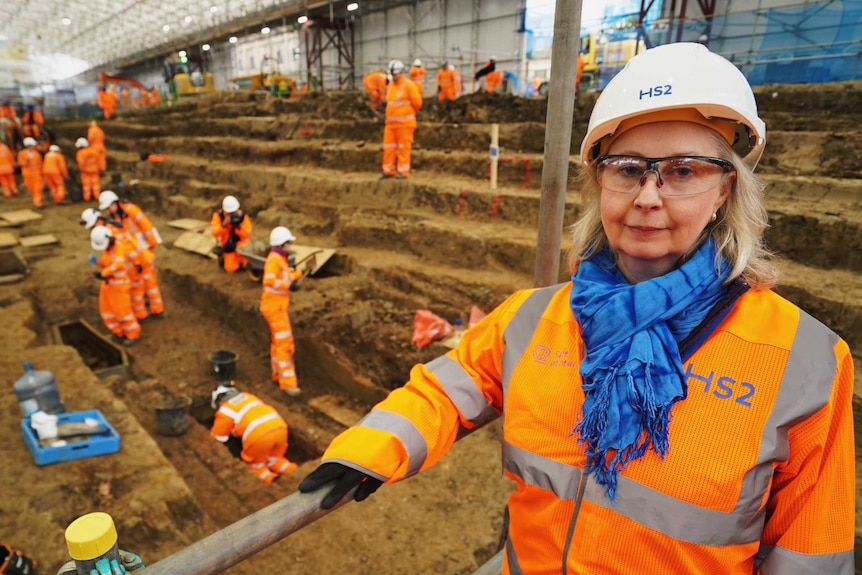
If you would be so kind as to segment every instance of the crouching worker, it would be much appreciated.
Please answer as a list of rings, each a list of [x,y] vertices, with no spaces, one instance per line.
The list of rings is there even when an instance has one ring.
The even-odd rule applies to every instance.
[[[136,343],[141,333],[141,328],[133,312],[130,292],[131,282],[129,269],[134,266],[128,243],[118,242],[111,230],[107,226],[97,225],[92,228],[90,236],[92,249],[102,252],[101,258],[95,261],[100,270],[93,272],[93,276],[101,282],[99,297],[99,311],[104,324],[111,333],[110,338],[114,341],[129,347]]]
[[[237,248],[248,243],[252,234],[252,224],[250,218],[241,210],[239,201],[234,196],[230,195],[224,198],[222,202],[222,208],[213,214],[211,221],[211,228],[213,236],[219,244],[213,251],[219,256],[219,263],[226,272],[232,273],[247,265],[247,259],[237,252]]]
[[[213,388],[211,408],[216,409],[214,422],[210,433],[218,441],[226,443],[231,435],[241,438],[242,442],[241,458],[253,473],[267,485],[271,484],[277,477],[286,475],[296,470],[297,464],[290,461],[285,457],[288,444],[288,428],[286,423],[273,407],[266,404],[254,395],[247,392],[241,392],[233,386],[231,382],[224,382]]]

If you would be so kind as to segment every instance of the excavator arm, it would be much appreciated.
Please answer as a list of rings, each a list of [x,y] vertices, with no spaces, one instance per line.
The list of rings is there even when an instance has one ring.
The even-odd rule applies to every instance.
[[[124,84],[137,89],[143,89],[145,86],[136,80],[119,76],[113,76],[109,75],[103,71],[99,71],[99,84],[105,84],[109,83],[118,84]]]

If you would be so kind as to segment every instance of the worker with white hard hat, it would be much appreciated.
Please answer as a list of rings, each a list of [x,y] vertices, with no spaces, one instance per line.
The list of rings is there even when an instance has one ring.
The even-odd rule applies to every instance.
[[[161,244],[162,240],[158,230],[139,206],[129,200],[121,199],[113,190],[106,190],[99,196],[99,208],[107,213],[110,219],[120,222],[127,235],[135,239],[143,260],[143,266],[142,277],[144,281],[145,293],[150,316],[154,318],[162,318],[165,308],[159,284],[155,266],[155,247]]]
[[[290,474],[299,467],[285,456],[288,445],[288,425],[276,409],[251,393],[238,390],[232,381],[218,383],[211,393],[211,407],[216,410],[210,433],[217,441],[228,444],[232,437],[240,439],[242,448],[239,456],[254,475],[268,486],[277,478]]]
[[[25,137],[23,141],[24,148],[18,152],[18,162],[25,185],[32,198],[33,206],[37,208],[43,208],[43,191],[44,185],[42,173],[42,166],[43,160],[42,155],[37,148],[37,142],[35,138],[31,137]]]
[[[237,249],[249,244],[252,234],[253,228],[250,216],[241,209],[239,200],[231,194],[223,198],[220,209],[213,213],[210,224],[212,236],[216,239],[218,244],[213,250],[218,256],[219,266],[228,273],[232,273],[247,266],[248,260]]]
[[[420,91],[424,96],[425,81],[427,72],[421,60],[417,58],[413,62],[413,64],[409,71],[410,80],[414,82],[420,90]]]
[[[277,226],[270,231],[270,251],[264,264],[260,310],[271,330],[271,342],[270,349],[272,378],[286,394],[293,396],[300,394],[294,361],[295,345],[292,327],[289,315],[290,292],[297,289],[305,274],[291,267],[289,256],[295,237],[287,227]]]
[[[58,145],[51,145],[43,160],[42,173],[47,184],[54,203],[58,204],[65,199],[66,194],[65,183],[69,178],[68,168],[65,159]]]
[[[456,350],[412,368],[409,379],[357,423],[334,439],[323,455],[320,466],[299,484],[300,493],[324,489],[321,506],[330,509],[348,494],[360,502],[382,485],[404,480],[437,464],[457,439],[501,416],[502,468],[515,485],[510,491],[502,573],[808,574],[854,575],[854,357],[840,336],[773,290],[778,266],[763,244],[768,218],[762,183],[753,171],[764,148],[766,129],[747,78],[732,62],[697,43],[673,43],[642,51],[609,81],[594,105],[580,152],[584,173],[580,216],[572,226],[568,283],[517,292],[463,334]]]
[[[402,61],[393,58],[388,67],[392,80],[388,86],[385,99],[386,105],[383,141],[383,158],[381,179],[395,177],[401,179],[409,177],[411,170],[411,152],[416,126],[416,114],[422,106],[422,93],[417,85],[404,76],[405,67]]]
[[[78,165],[81,178],[82,192],[83,201],[98,200],[101,192],[101,176],[100,159],[98,151],[90,147],[87,138],[80,137],[75,141],[76,153],[76,161]]]
[[[95,225],[90,232],[91,248],[102,253],[95,263],[101,270],[93,272],[93,277],[101,281],[99,297],[99,312],[106,327],[111,333],[110,337],[113,341],[129,346],[134,345],[140,336],[141,328],[133,312],[130,293],[131,281],[128,270],[135,265],[131,260],[128,244],[117,241],[111,229],[103,225]]]

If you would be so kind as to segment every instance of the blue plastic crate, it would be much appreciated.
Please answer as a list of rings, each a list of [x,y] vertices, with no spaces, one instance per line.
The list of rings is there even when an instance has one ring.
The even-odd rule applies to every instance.
[[[24,418],[21,422],[22,435],[37,465],[45,465],[65,461],[92,457],[117,452],[120,447],[120,436],[97,409],[77,412],[58,414],[58,424],[80,422],[84,422],[87,418],[97,420],[104,432],[89,435],[89,439],[84,441],[68,442],[64,445],[55,447],[47,446],[40,446],[36,432],[30,425],[30,417]]]

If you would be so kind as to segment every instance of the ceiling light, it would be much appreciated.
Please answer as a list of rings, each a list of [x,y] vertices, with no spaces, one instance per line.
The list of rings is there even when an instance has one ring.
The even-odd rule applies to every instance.
[[[209,8],[210,13],[215,13],[218,11],[218,7],[214,5]]]
[[[237,42],[237,38],[236,36],[232,36],[229,38],[229,42],[232,44],[234,44]]]
[[[308,17],[304,15],[297,18],[297,22],[300,24],[303,24],[307,22],[308,21]]]
[[[204,51],[209,51],[211,48],[212,47],[208,44],[204,44],[200,47]]]
[[[352,2],[347,5],[347,10],[350,11],[354,11],[358,9],[359,7],[358,3]]]
[[[178,54],[181,58],[187,56],[187,52],[184,50],[180,50],[178,53]]]
[[[67,17],[63,17],[61,21],[63,25],[68,26],[72,23],[71,19]]]
[[[166,24],[162,27],[163,32],[167,32],[170,31],[170,26]]]
[[[266,26],[263,26],[261,29],[261,34],[269,34],[271,30],[270,27]]]
[[[187,16],[183,18],[185,23],[189,23],[192,22],[193,18],[191,16]]]

